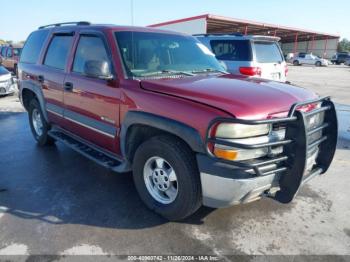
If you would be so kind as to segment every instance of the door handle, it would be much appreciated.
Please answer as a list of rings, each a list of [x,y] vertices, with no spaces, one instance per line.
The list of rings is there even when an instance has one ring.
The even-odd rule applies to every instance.
[[[73,89],[73,83],[69,82],[66,82],[64,85],[65,92],[66,91],[72,91]]]
[[[40,83],[43,83],[44,81],[44,76],[40,75],[39,74],[37,78]]]

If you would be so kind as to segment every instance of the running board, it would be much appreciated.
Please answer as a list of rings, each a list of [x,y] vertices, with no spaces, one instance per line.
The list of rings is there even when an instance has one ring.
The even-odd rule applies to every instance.
[[[126,172],[130,171],[129,165],[125,161],[121,161],[118,159],[98,148],[85,142],[80,139],[76,138],[69,134],[59,129],[53,129],[48,132],[49,136],[62,143],[91,160],[106,168],[119,173]]]

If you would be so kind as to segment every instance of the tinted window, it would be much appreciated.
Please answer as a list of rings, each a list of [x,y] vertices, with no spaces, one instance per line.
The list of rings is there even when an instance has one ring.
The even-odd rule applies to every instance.
[[[145,77],[155,75],[170,74],[178,72],[189,72],[207,70],[224,70],[210,50],[190,36],[186,36],[173,34],[140,32],[117,32],[116,36],[122,59],[126,69],[129,75],[134,76]]]
[[[44,63],[46,65],[54,68],[63,70],[65,67],[67,61],[68,55],[70,49],[73,36],[69,35],[57,35],[55,36],[54,36],[48,48]]]
[[[254,42],[254,45],[256,57],[257,62],[264,63],[272,63],[281,62],[284,60],[283,59],[278,43],[274,42]]]
[[[22,49],[23,48],[14,48],[13,51],[14,56],[20,56]]]
[[[4,57],[6,56],[6,53],[7,47],[3,47],[1,51],[1,56]]]
[[[12,49],[13,48],[8,48],[7,55],[7,57],[12,57],[13,54]]]
[[[20,62],[25,63],[35,63],[37,62],[39,58],[40,52],[48,34],[48,30],[41,30],[39,31],[33,32],[28,38],[23,49],[21,56]]]
[[[84,72],[84,68],[86,61],[105,61],[109,62],[109,60],[107,52],[103,41],[101,38],[93,36],[82,36],[79,41],[74,60],[73,71],[75,72],[82,73]]]
[[[252,59],[251,53],[250,42],[249,40],[212,40],[210,43],[213,51],[216,56],[216,58],[220,60],[239,61],[251,61]]]

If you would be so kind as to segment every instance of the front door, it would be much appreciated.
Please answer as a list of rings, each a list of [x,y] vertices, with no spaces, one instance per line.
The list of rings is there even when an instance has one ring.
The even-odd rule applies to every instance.
[[[64,107],[65,129],[98,146],[113,153],[118,153],[119,146],[116,142],[116,137],[119,127],[119,118],[120,92],[118,82],[113,71],[113,64],[108,46],[103,34],[98,32],[86,32],[80,34],[76,44],[75,54],[71,66],[70,71],[65,80],[64,87]],[[110,72],[114,75],[114,79],[102,79],[98,77],[88,76],[85,73],[87,64],[93,64],[97,62],[107,62]]]

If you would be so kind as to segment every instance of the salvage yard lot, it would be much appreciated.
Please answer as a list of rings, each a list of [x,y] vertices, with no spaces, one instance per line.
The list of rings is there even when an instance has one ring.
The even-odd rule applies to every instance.
[[[26,113],[0,113],[0,123],[2,134],[0,141],[0,187],[4,186],[9,190],[0,194],[0,254],[144,254],[209,254],[223,256],[233,254],[329,254],[350,255],[350,199],[348,193],[350,178],[347,171],[350,167],[350,141],[346,139],[350,130],[348,106],[339,106],[341,130],[339,145],[334,162],[326,175],[313,180],[303,188],[292,204],[285,205],[266,199],[246,205],[217,210],[202,207],[195,215],[180,223],[170,223],[146,209],[137,195],[131,176],[127,174],[120,175],[111,173],[59,143],[55,147],[41,148],[36,146],[30,132]],[[296,67],[290,66],[288,80],[299,86],[310,88],[322,95],[331,95],[336,103],[350,105],[350,67],[339,66],[321,67]],[[0,98],[0,111],[22,111],[17,97]]]

